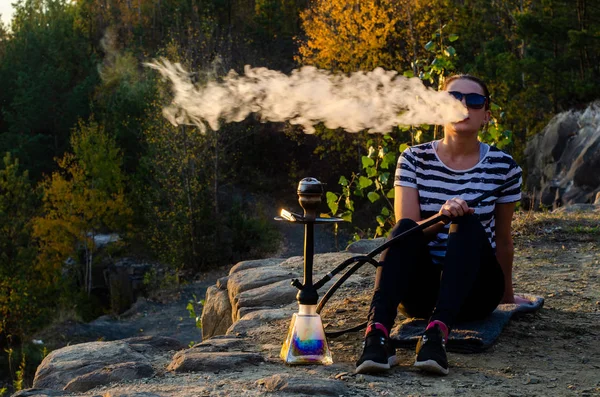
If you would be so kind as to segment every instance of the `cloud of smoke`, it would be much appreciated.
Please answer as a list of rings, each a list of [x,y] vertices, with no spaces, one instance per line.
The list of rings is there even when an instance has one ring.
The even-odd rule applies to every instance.
[[[367,72],[358,72],[348,75],[339,75],[308,66],[295,70],[289,75],[265,68],[252,68],[246,65],[243,76],[232,71],[220,81],[211,81],[201,85],[193,83],[188,72],[179,64],[173,64],[164,59],[146,65],[157,70],[172,83],[174,94],[173,103],[163,111],[166,118],[175,125],[184,124],[196,124],[204,133],[207,125],[214,130],[218,129],[221,122],[240,122],[253,112],[264,122],[286,122],[302,126],[307,133],[314,132],[314,125],[321,122],[330,129],[341,128],[349,132],[365,131],[387,133],[396,125],[442,124],[463,120],[467,115],[467,110],[461,103],[445,92],[439,92],[424,86],[418,78],[406,78],[394,71],[386,71],[380,68]]]

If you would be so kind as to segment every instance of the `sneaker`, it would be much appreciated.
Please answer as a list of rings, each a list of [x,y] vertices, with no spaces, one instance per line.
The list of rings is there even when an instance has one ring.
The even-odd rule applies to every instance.
[[[416,352],[416,358],[414,366],[428,372],[443,375],[447,375],[449,372],[444,338],[441,330],[438,325],[434,325],[434,326],[426,330],[424,334],[420,339],[417,345]]]
[[[391,345],[389,340],[381,330],[374,330],[367,335],[365,339],[363,352],[356,364],[356,373],[369,373],[382,372],[389,369],[393,366],[398,365],[398,360],[395,349]]]

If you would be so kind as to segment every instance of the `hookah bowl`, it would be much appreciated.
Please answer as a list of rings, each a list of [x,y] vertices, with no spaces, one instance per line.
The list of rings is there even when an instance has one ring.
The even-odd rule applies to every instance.
[[[279,355],[285,363],[290,365],[309,364],[322,364],[327,365],[333,363],[332,356],[328,346],[321,318],[317,311],[318,294],[312,278],[314,249],[314,223],[329,223],[343,221],[338,218],[317,218],[317,210],[321,202],[321,197],[323,193],[323,186],[316,178],[305,178],[300,181],[298,188],[299,203],[304,210],[304,215],[296,214],[285,210],[281,210],[281,217],[276,217],[275,220],[304,224],[305,228],[304,251],[304,279],[302,284],[296,279],[292,280],[292,285],[299,289],[296,299],[299,304],[299,312],[293,314],[287,336]]]

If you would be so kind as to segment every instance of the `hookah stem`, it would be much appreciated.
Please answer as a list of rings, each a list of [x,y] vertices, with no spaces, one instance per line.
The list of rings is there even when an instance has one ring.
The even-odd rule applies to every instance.
[[[374,260],[369,260],[366,258],[372,258],[403,238],[417,231],[423,230],[447,218],[446,216],[439,214],[431,217],[424,222],[412,228],[389,240],[364,256],[360,257],[350,258],[342,263],[316,283],[314,287],[319,288],[332,278],[351,263],[357,262],[354,266],[347,271],[327,292],[320,301],[317,307],[317,313],[320,313],[324,305],[341,285],[346,280],[363,265],[368,262],[373,264]],[[520,175],[509,180],[502,185],[467,202],[468,207],[472,207],[492,196],[509,187],[520,179]],[[365,328],[367,323],[366,322],[355,327],[345,330],[325,332],[328,336],[333,337],[339,336],[345,333],[359,330]]]

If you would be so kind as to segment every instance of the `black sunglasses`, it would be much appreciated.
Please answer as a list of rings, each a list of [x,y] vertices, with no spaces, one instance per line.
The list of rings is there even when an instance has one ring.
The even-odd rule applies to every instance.
[[[478,109],[482,109],[485,105],[487,101],[487,97],[483,95],[475,93],[470,93],[466,94],[456,91],[449,91],[449,94],[461,102],[464,96],[467,108]]]

